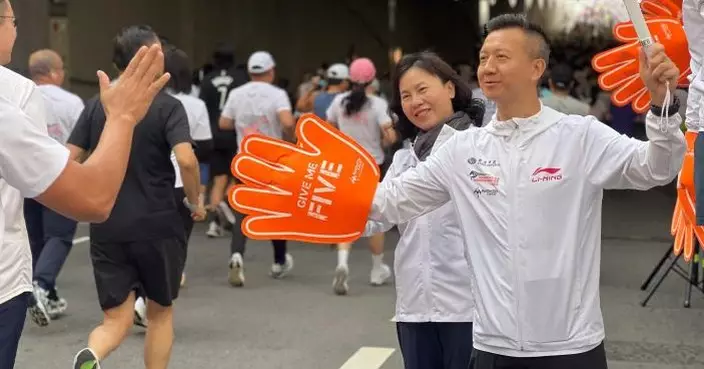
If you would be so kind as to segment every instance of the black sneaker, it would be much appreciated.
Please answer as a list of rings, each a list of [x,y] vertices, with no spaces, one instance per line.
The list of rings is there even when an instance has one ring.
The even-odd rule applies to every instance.
[[[92,351],[92,350],[88,348],[84,348],[76,354],[74,358],[74,362],[73,369],[101,369],[98,359]]]

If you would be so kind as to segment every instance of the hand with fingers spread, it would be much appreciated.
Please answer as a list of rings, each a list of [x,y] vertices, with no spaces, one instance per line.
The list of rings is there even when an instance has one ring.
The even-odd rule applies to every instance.
[[[646,58],[641,54],[641,48],[637,34],[631,22],[618,23],[614,28],[614,36],[624,44],[597,54],[592,60],[592,65],[595,71],[600,73],[598,80],[599,86],[606,91],[612,91],[611,100],[617,106],[625,106],[631,103],[635,112],[644,113],[649,109],[651,104],[659,105],[663,103],[665,87],[665,82],[669,77],[670,87],[673,91],[678,85],[684,86],[688,85],[687,77],[690,73],[689,64],[690,59],[687,40],[683,27],[678,18],[648,18],[646,22],[653,38],[657,43],[649,47],[650,58]],[[656,85],[651,77],[652,73],[657,73],[657,80],[662,82],[662,86]],[[658,95],[651,97],[651,92]],[[640,60],[648,60],[646,64]],[[671,76],[677,71],[677,76]],[[647,65],[647,69],[640,68]]]
[[[641,9],[645,17],[662,17],[673,18],[678,20],[682,20],[682,0],[641,0],[640,5]]]
[[[118,80],[111,86],[109,78],[102,70],[98,72],[101,101],[109,121],[114,117],[136,125],[142,120],[156,95],[164,88],[170,78],[169,73],[164,74],[164,57],[160,45],[156,44],[149,47],[141,47]]]
[[[285,239],[324,244],[354,241],[362,235],[372,201],[380,176],[380,170],[372,156],[358,144],[326,122],[311,114],[305,114],[299,120],[296,132],[299,144],[295,145],[283,141],[255,134],[245,137],[241,144],[241,151],[232,161],[232,174],[245,183],[229,189],[229,202],[233,208],[248,215],[242,223],[243,233],[252,239]]]

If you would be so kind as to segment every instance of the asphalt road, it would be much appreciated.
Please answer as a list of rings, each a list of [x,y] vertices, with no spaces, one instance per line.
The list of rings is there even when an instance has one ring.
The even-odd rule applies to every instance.
[[[393,324],[394,286],[371,287],[368,283],[371,259],[362,240],[350,254],[351,279],[349,296],[336,296],[330,288],[337,255],[328,247],[294,244],[290,248],[297,264],[292,274],[284,280],[273,280],[267,276],[273,253],[268,243],[250,242],[245,260],[247,284],[243,289],[230,288],[226,279],[229,238],[206,239],[203,226],[197,226],[190,244],[187,285],[178,301],[176,313],[176,338],[170,369],[187,369],[211,367],[264,369],[291,368],[324,369],[393,369],[403,368]],[[611,369],[691,369],[704,367],[704,340],[699,337],[704,330],[704,297],[695,291],[690,310],[682,307],[685,282],[673,275],[666,280],[648,307],[644,308],[638,304],[644,293],[639,290],[640,284],[668,247],[668,227],[674,199],[657,190],[643,193],[618,191],[607,193],[604,206],[601,295],[607,334],[607,349]],[[88,255],[87,227],[80,226],[76,244],[59,279],[59,291],[69,302],[68,314],[45,328],[38,328],[28,319],[20,347],[16,368],[69,369],[75,351],[85,346],[88,334],[101,318]],[[135,327],[123,346],[102,364],[105,369],[142,368],[143,329]],[[391,263],[396,234],[387,236],[387,262]]]

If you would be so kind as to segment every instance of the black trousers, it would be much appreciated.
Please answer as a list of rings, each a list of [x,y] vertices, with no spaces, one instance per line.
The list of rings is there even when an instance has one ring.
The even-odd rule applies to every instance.
[[[603,341],[599,346],[585,353],[571,355],[538,357],[524,358],[508,357],[480,351],[475,349],[474,356],[474,369],[608,369]]]
[[[23,330],[26,314],[30,296],[30,293],[23,293],[0,305],[0,369],[11,369],[14,367],[16,355],[21,334]]]
[[[434,322],[412,323],[398,322],[397,327],[398,339],[404,361],[405,369],[466,369],[471,367],[471,360],[473,348],[472,333],[472,322],[442,323]]]

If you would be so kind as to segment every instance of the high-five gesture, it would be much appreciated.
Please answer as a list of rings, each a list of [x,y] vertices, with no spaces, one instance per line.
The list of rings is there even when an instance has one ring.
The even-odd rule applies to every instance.
[[[233,187],[230,191],[229,202],[236,210],[249,215],[242,223],[243,233],[252,239],[285,239],[316,243],[352,242],[362,235],[381,172],[373,157],[359,145],[329,124],[310,113],[299,118],[297,129],[298,144],[294,145],[283,141],[256,134],[245,137],[241,144],[241,151],[232,161],[232,173],[245,184]]]
[[[168,73],[164,74],[164,57],[160,45],[156,44],[148,48],[144,46],[140,48],[123,73],[117,81],[111,85],[109,78],[104,72],[98,71],[101,101],[108,119],[117,118],[135,125],[142,120],[156,95],[166,85],[170,78]]]
[[[665,52],[665,48],[662,44],[656,43],[647,47],[647,49],[641,49],[639,57],[640,67],[640,76],[649,92],[650,92],[652,104],[658,106],[662,106],[665,102],[668,92],[673,93],[677,86],[678,80],[680,76],[680,72],[676,65],[672,62]]]

